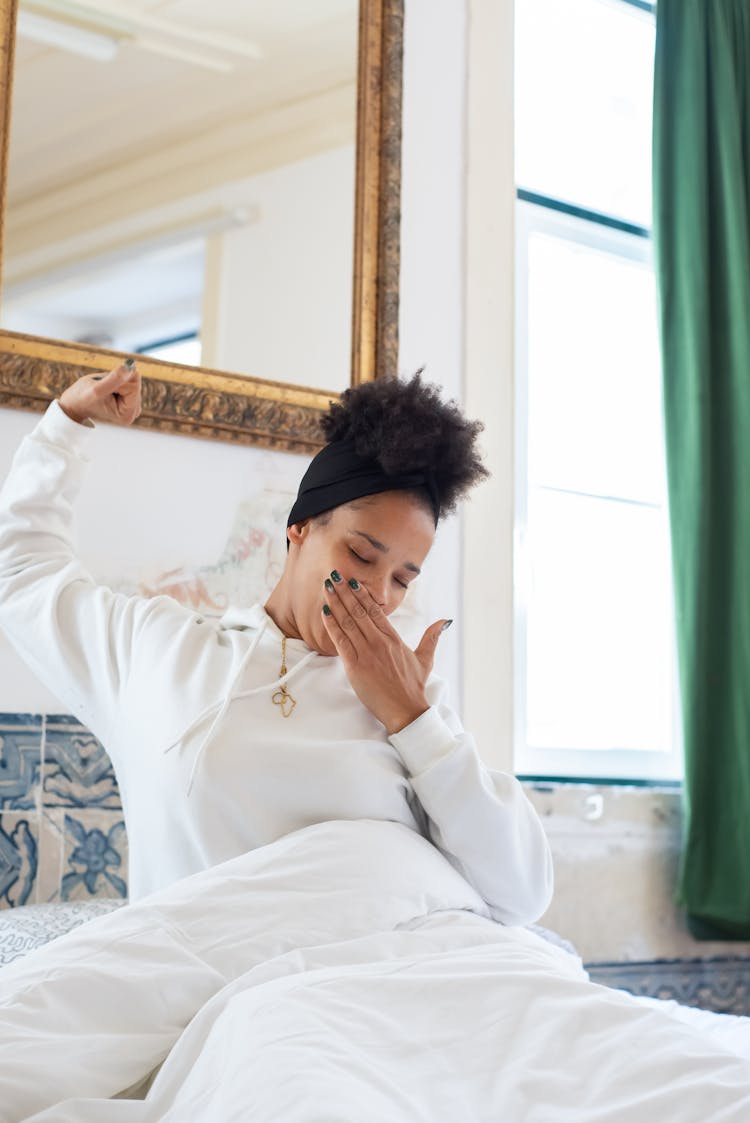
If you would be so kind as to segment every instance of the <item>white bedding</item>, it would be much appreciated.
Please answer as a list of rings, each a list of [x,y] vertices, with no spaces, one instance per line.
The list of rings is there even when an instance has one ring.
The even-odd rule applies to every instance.
[[[648,1123],[659,1118],[684,1123],[746,1123],[750,1116],[750,1019],[711,1014],[591,984],[579,959],[525,929],[492,922],[481,898],[429,842],[401,824],[361,820],[318,823],[83,926],[10,965],[0,973],[0,1121],[32,1120],[36,1123],[230,1123],[422,1123]],[[144,1100],[114,1098],[162,1065]]]

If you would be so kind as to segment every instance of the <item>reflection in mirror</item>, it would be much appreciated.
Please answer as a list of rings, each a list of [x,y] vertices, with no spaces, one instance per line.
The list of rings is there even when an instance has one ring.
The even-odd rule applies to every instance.
[[[358,0],[212,0],[27,0],[20,0],[11,122],[1,327],[37,336],[74,341],[257,377],[341,391],[350,382]]]

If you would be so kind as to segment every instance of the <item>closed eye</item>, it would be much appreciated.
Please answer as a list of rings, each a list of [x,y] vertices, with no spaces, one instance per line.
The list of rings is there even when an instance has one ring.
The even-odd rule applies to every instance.
[[[350,552],[360,563],[367,565],[372,564],[371,560],[363,557],[356,552],[353,548],[349,547]],[[403,588],[408,589],[410,583],[401,581],[397,578],[394,578],[397,584]]]

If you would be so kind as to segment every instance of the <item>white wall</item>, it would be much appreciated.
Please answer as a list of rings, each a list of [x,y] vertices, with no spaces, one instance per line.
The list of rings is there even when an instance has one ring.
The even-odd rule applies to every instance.
[[[466,622],[466,715],[495,767],[513,772],[513,693],[514,671],[513,622],[514,452],[514,224],[515,202],[513,95],[514,44],[513,35],[513,0],[470,0],[467,64],[466,270],[465,345],[467,411],[485,420],[486,463],[492,475],[468,510],[463,545],[467,576],[463,591]]]
[[[446,397],[464,401],[463,330],[464,274],[463,266],[465,65],[465,4],[456,0],[406,0],[403,96],[402,204],[400,296],[400,374],[408,375],[425,365],[424,379],[440,386]],[[462,608],[461,514],[444,520],[424,572],[424,612],[428,619],[455,618],[451,629],[441,638],[435,668],[450,683],[452,700],[461,708],[463,685],[461,652],[464,640],[464,618]]]
[[[674,902],[683,830],[683,805],[679,790],[644,789],[623,785],[555,784],[526,785],[527,793],[542,819],[552,849],[555,875],[555,892],[550,906],[539,923],[570,938],[585,962],[750,955],[750,942],[696,941],[687,930],[685,910]]]
[[[244,199],[259,209],[258,220],[219,236],[218,262],[214,261],[218,285],[214,291],[214,324],[211,351],[203,362],[222,370],[244,372],[254,376],[340,391],[349,384],[351,367],[352,255],[354,223],[354,145],[350,145],[265,173],[221,192],[221,202],[228,207]]]

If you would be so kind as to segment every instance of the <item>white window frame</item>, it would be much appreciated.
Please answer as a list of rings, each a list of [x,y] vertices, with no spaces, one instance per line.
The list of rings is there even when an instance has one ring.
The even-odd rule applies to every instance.
[[[526,655],[527,621],[524,595],[528,572],[525,548],[528,513],[528,249],[530,234],[539,232],[563,237],[582,245],[652,266],[651,239],[620,228],[610,220],[598,221],[568,213],[563,210],[518,199],[516,203],[516,229],[515,436],[515,492],[513,629],[514,633],[514,771],[524,777],[578,780],[628,780],[677,783],[683,778],[682,732],[674,617],[672,612],[673,657],[672,696],[672,743],[668,751],[613,749],[594,750],[563,746],[552,749],[529,746],[526,741]]]

